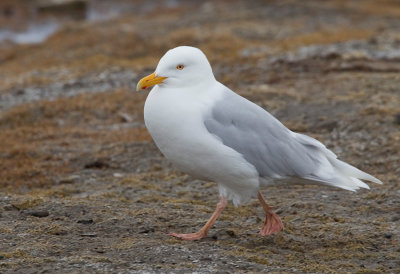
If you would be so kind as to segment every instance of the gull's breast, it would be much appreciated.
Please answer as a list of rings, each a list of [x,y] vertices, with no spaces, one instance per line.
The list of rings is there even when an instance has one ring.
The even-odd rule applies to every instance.
[[[203,117],[210,111],[214,100],[218,99],[217,90],[210,96],[191,96],[191,94],[161,89],[156,86],[149,95],[146,101],[144,111],[145,124],[159,149],[176,167],[189,174],[198,178],[211,180],[225,184],[242,184],[252,178],[258,178],[258,174],[253,165],[247,162],[241,154],[226,146],[217,138],[208,132],[204,124]]]

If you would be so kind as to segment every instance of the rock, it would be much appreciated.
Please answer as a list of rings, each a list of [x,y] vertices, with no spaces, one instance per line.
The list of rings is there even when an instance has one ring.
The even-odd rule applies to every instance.
[[[117,178],[121,178],[125,176],[124,175],[120,173],[113,173],[113,177]]]
[[[6,211],[19,210],[19,208],[18,208],[12,204],[7,204],[9,205],[6,205],[2,208]]]
[[[106,252],[104,249],[99,248],[96,248],[92,249],[92,251],[97,253],[102,254]]]
[[[394,115],[394,120],[395,124],[400,125],[400,113],[398,113]]]
[[[150,227],[151,228],[146,228],[138,233],[142,234],[146,234],[150,232],[154,232],[156,230],[154,228]]]
[[[227,230],[226,233],[231,237],[235,237],[236,236],[235,232],[231,230]]]
[[[119,112],[118,115],[121,119],[122,122],[132,122],[133,120],[133,118],[128,114],[123,112]]]
[[[396,222],[400,220],[400,215],[395,215],[397,216],[393,216],[391,219],[392,222]]]
[[[385,238],[390,239],[392,238],[392,234],[390,233],[386,233],[384,234]]]
[[[31,211],[26,211],[25,214],[36,217],[39,217],[40,218],[49,216],[49,212],[45,210],[41,211],[42,210],[33,210]]]
[[[85,164],[84,167],[86,169],[97,169],[108,168],[109,166],[109,164],[103,160],[96,160],[92,162],[90,162]]]
[[[60,184],[71,184],[77,181],[80,177],[79,175],[72,175],[70,176],[69,176],[62,178],[57,182]]]
[[[61,236],[66,235],[69,233],[65,230],[61,230],[57,231],[52,231],[52,233],[50,234]]]
[[[77,223],[84,224],[93,224],[94,223],[93,219],[81,219],[83,220],[78,220]]]
[[[95,233],[83,233],[79,235],[82,237],[97,237],[97,234]]]

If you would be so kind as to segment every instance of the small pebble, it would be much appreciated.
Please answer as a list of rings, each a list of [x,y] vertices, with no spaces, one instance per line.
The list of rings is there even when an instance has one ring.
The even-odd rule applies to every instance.
[[[82,237],[97,237],[97,234],[95,233],[84,233],[79,235]]]
[[[29,211],[25,212],[26,214],[31,216],[38,217],[40,218],[49,216],[49,212],[44,210],[42,211],[36,210],[38,211],[34,210],[36,211]]]
[[[400,113],[396,113],[398,114],[394,115],[394,120],[395,124],[396,124],[400,125]]]
[[[93,251],[97,253],[102,254],[106,252],[104,249],[99,248],[95,248],[91,251]]]
[[[146,228],[143,230],[138,232],[141,234],[146,234],[150,232],[154,232],[156,230],[153,228]]]
[[[124,175],[120,173],[113,173],[113,176],[117,178],[122,178]]]
[[[19,210],[17,207],[11,204],[7,205],[6,205],[2,208],[6,211]]]
[[[390,239],[391,239],[392,235],[391,233],[386,233],[384,234],[385,238]]]
[[[80,177],[79,175],[70,175],[72,176],[68,176],[60,179],[58,183],[61,184],[71,184],[77,181]]]
[[[128,113],[120,112],[119,111],[118,115],[121,119],[122,122],[132,122],[133,120],[133,119]]]
[[[96,160],[92,162],[90,162],[85,164],[84,167],[86,169],[97,169],[108,168],[111,166],[108,163],[102,160]]]
[[[58,231],[54,232],[54,235],[60,235],[58,236],[66,235],[68,232],[64,230],[60,230],[62,231]]]
[[[227,230],[226,233],[231,237],[235,237],[236,236],[234,231],[230,230]]]
[[[84,224],[90,224],[94,223],[93,219],[81,219],[83,220],[78,220],[77,223]]]
[[[393,216],[391,220],[392,222],[396,222],[400,220],[400,215],[395,215],[397,216]]]

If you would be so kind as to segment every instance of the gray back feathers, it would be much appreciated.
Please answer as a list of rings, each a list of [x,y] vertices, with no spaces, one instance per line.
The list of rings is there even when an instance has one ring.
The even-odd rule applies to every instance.
[[[319,148],[305,140],[299,140],[294,137],[294,133],[287,129],[283,124],[262,108],[227,89],[225,90],[223,98],[215,104],[210,115],[204,122],[208,131],[221,139],[224,144],[241,153],[246,160],[255,166],[261,177],[299,176],[300,177],[311,174],[318,168],[319,162]]]

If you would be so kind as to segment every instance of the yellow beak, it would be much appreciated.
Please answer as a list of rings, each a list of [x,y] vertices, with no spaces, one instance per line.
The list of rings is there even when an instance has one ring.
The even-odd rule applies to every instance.
[[[154,85],[162,83],[167,77],[165,77],[155,76],[155,73],[152,74],[147,76],[143,78],[138,82],[137,86],[136,91],[143,90]]]

